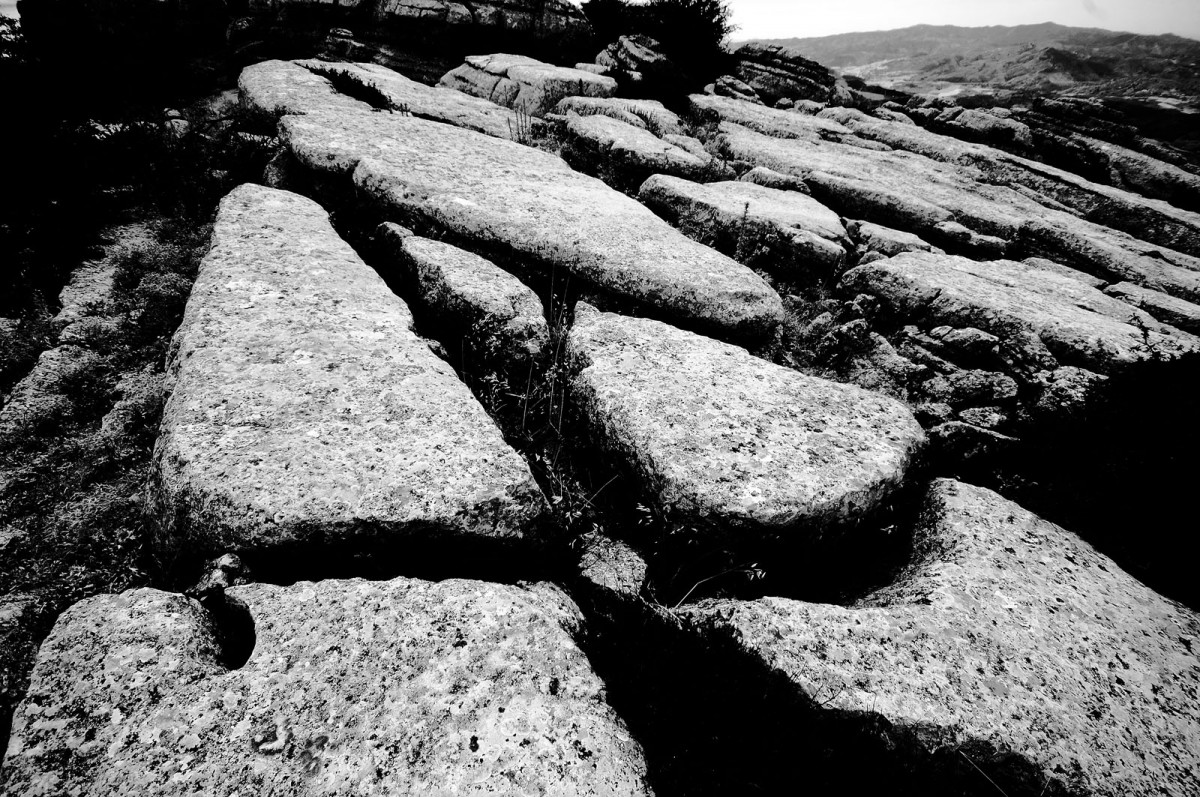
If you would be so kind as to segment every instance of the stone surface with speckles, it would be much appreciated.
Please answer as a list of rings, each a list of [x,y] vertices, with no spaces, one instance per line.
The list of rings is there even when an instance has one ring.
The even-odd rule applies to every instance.
[[[724,255],[687,238],[635,200],[590,177],[577,173],[558,157],[539,150],[422,119],[387,114],[315,112],[284,117],[280,125],[281,138],[300,164],[319,177],[349,181],[390,218],[420,231],[432,227],[498,262],[512,261],[547,274],[569,274],[587,284],[679,322],[724,337],[763,337],[777,327],[783,316],[782,300],[759,275]]]
[[[903,404],[873,392],[808,376],[754,357],[741,348],[676,329],[664,323],[600,312],[581,303],[568,339],[567,357],[572,376],[572,398],[597,442],[638,476],[649,501],[675,520],[772,535],[806,530],[811,532],[859,518],[886,501],[898,489],[925,438],[920,426]]]
[[[303,113],[312,108],[345,109],[351,111],[366,111],[371,109],[368,104],[338,92],[327,79],[295,63],[277,60],[270,60],[249,66],[243,70],[238,79],[239,99],[245,107],[261,113],[276,115]]]
[[[1116,796],[1157,794],[1200,794],[1200,617],[1139,583],[1077,537],[983,488],[940,479],[930,487],[915,534],[913,558],[895,582],[847,608],[771,597],[750,602],[710,601],[679,611],[692,630],[713,640],[726,639],[744,656],[783,676],[793,688],[832,713],[883,718],[927,753],[967,748],[983,772],[1021,776],[1011,769],[1021,760],[1033,768],[1035,783],[1026,783],[1033,795],[1057,781],[1058,793]]]
[[[930,253],[912,252],[852,269],[843,276],[840,286],[851,295],[863,292],[878,297],[889,310],[905,319],[930,326],[974,327],[997,336],[1017,360],[1031,367],[1051,368],[1060,363],[1109,374],[1157,360],[1200,356],[1200,339],[1158,322],[1152,317],[1077,280],[1024,263],[1001,260],[981,263],[960,257]]]
[[[514,541],[524,538],[547,507],[525,461],[505,443],[497,427],[448,364],[437,358],[413,331],[410,310],[335,232],[321,206],[296,194],[245,184],[221,201],[210,251],[205,258],[169,355],[167,385],[170,391],[154,456],[152,492],[162,525],[157,541],[160,551],[239,552],[301,547],[311,554],[326,546],[400,542],[406,534]]]
[[[417,236],[396,235],[391,232],[396,226],[386,222],[381,228],[383,236],[415,284],[422,304],[436,323],[453,326],[466,335],[471,345],[480,347],[479,355],[513,363],[527,362],[542,357],[551,339],[542,304],[535,293],[518,279],[482,257],[445,243]]]
[[[707,173],[716,173],[720,167],[702,147],[692,146],[692,151],[655,135],[644,127],[638,127],[625,121],[603,114],[579,114],[569,110],[561,130],[565,140],[563,154],[568,162],[586,172],[603,175],[616,185],[635,187],[653,174],[667,174],[702,179]]]
[[[464,580],[431,581],[304,581],[289,587],[256,584],[230,588],[226,596],[250,615],[256,637],[253,651],[241,669],[221,666],[216,632],[204,608],[183,596],[147,589],[87,599],[65,612],[43,645],[28,692],[16,715],[0,792],[7,797],[207,794],[414,795],[534,794],[555,795],[649,795],[643,751],[605,700],[605,689],[578,645],[584,618],[563,591],[550,584],[511,586]]]
[[[704,241],[750,265],[766,269],[785,279],[827,279],[845,265],[850,241],[838,215],[811,197],[801,193],[738,181],[724,181],[703,184],[657,173],[644,182],[639,191],[639,199],[692,237]]]

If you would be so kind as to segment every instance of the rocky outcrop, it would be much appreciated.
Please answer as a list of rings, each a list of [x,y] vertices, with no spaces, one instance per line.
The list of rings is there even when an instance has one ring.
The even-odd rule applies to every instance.
[[[544,355],[549,344],[549,332],[542,304],[535,293],[516,278],[482,257],[445,243],[411,235],[395,224],[385,223],[377,233],[406,274],[421,305],[421,311],[434,323],[451,328],[471,348],[474,355],[485,361],[496,361],[512,366],[534,362]]]
[[[847,229],[857,245],[857,253],[860,259],[868,253],[874,253],[886,258],[905,252],[914,251],[941,252],[914,234],[862,221],[852,221],[847,224]]]
[[[619,98],[599,98],[574,96],[565,98],[558,103],[554,110],[555,114],[566,115],[570,113],[586,116],[592,114],[601,114],[636,127],[644,129],[659,137],[684,134],[684,123],[678,115],[666,108],[659,102],[654,100]]]
[[[854,724],[863,736],[885,733],[885,744],[916,759],[925,756],[938,768],[976,768],[1005,793],[1118,794],[1188,794],[1199,788],[1200,753],[1196,745],[1200,667],[1193,651],[1200,645],[1200,617],[1142,585],[1077,537],[985,489],[940,479],[930,488],[914,535],[912,560],[894,582],[848,607],[767,597],[753,602],[712,601],[680,611],[687,625],[711,644],[728,643],[748,662],[787,682],[797,697],[821,716]]]
[[[460,580],[432,582],[401,579],[385,582],[327,581],[283,587],[256,584],[226,589],[225,599],[244,625],[242,662],[232,657],[231,638],[198,603],[178,595],[147,589],[89,599],[65,612],[42,647],[28,694],[17,712],[0,792],[8,796],[65,793],[93,795],[215,793],[337,794],[530,793],[596,795],[650,795],[642,751],[605,700],[605,687],[577,645],[583,629],[581,612],[552,584],[512,586]]]
[[[447,364],[435,356],[413,331],[409,310],[336,234],[320,206],[296,194],[244,185],[222,200],[211,249],[203,263],[169,357],[167,402],[154,458],[154,500],[162,525],[157,544],[168,556],[181,549],[237,552],[285,549],[312,554],[328,547],[402,543],[407,540],[455,536],[498,542],[523,539],[542,513],[546,503],[524,460],[504,442],[497,427]]]
[[[1142,310],[1162,322],[1193,334],[1200,334],[1200,306],[1162,293],[1129,283],[1118,283],[1104,288],[1105,293]]]
[[[1113,373],[1153,361],[1200,355],[1200,340],[1171,328],[1076,280],[1015,261],[978,262],[959,257],[916,252],[854,268],[842,277],[841,288],[851,295],[865,293],[878,297],[889,311],[902,318],[917,320],[927,326],[973,327],[996,336],[1011,367],[1032,372],[1064,365],[1078,366],[1102,373]]]
[[[641,34],[634,34],[620,37],[597,55],[595,62],[612,73],[621,74],[637,83],[650,83],[660,87],[672,87],[680,80],[680,73],[674,63],[663,54],[661,44],[651,37]]]
[[[840,214],[912,232],[935,246],[980,257],[1041,255],[1112,282],[1128,281],[1191,301],[1200,300],[1200,258],[1137,238],[1086,219],[1051,196],[1018,181],[972,161],[968,143],[956,142],[951,150],[938,150],[933,157],[911,150],[933,144],[929,132],[896,123],[888,126],[886,144],[876,133],[886,123],[840,108],[836,119],[793,113],[707,95],[693,95],[692,105],[722,115],[721,142],[726,155],[802,179],[816,198]],[[1150,215],[1164,211],[1184,223],[1186,217],[1160,203],[1142,205]],[[1148,222],[1137,234],[1159,239],[1163,229]],[[1116,189],[1092,185],[1093,197]],[[1021,167],[1026,177],[1036,173]],[[909,151],[893,150],[903,144]]]
[[[280,130],[285,145],[300,164],[317,177],[352,182],[381,212],[419,232],[434,229],[504,265],[511,264],[548,276],[553,271],[571,274],[588,286],[684,324],[729,337],[758,337],[770,333],[782,316],[781,299],[756,274],[728,258],[687,239],[647,209],[597,180],[572,171],[560,158],[535,149],[411,117],[366,113],[313,113],[284,117]]]
[[[519,110],[535,116],[542,116],[553,109],[560,100],[567,96],[610,97],[616,92],[617,82],[612,78],[569,67],[562,67],[544,63],[530,57],[506,54],[469,56],[464,64],[444,75],[438,85],[489,100],[499,105]]]
[[[662,323],[601,312],[580,303],[567,343],[568,364],[572,372],[572,399],[596,442],[613,458],[636,475],[649,503],[676,522],[702,525],[730,533],[773,536],[817,532],[863,516],[880,506],[899,487],[925,438],[919,425],[903,405],[881,395],[803,375],[751,356],[745,350],[670,327]]]
[[[803,283],[824,282],[840,272],[846,261],[850,241],[838,215],[805,194],[738,181],[701,184],[660,174],[649,178],[640,188],[638,199],[693,238],[702,241],[750,266],[767,270],[786,280]]]
[[[734,54],[737,59],[736,76],[756,92],[766,104],[773,105],[780,99],[802,99],[835,104],[852,104],[853,100],[849,87],[824,66],[777,45],[767,45],[751,42],[739,47]]]

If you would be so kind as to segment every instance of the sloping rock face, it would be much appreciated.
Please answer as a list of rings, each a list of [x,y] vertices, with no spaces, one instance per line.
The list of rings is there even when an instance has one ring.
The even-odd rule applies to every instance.
[[[902,404],[879,394],[810,377],[754,357],[741,348],[685,332],[659,322],[603,313],[581,303],[567,342],[567,357],[572,376],[572,399],[593,436],[608,453],[635,473],[653,505],[674,519],[734,531],[773,535],[820,531],[872,511],[899,487],[925,438],[918,423]]]
[[[866,729],[881,718],[892,733],[927,755],[958,750],[1006,792],[1108,795],[1194,793],[1200,786],[1199,661],[1200,617],[1152,592],[1075,536],[987,490],[941,479],[929,489],[914,537],[912,560],[895,582],[847,608],[770,597],[751,602],[712,601],[679,612],[694,631],[712,642],[727,641],[739,654],[789,682],[797,695],[829,715],[852,718]]]
[[[425,312],[439,323],[452,326],[478,350],[476,354],[486,359],[503,361],[513,364],[527,363],[543,356],[549,344],[549,332],[542,304],[534,292],[515,277],[479,256],[448,244],[400,232],[397,224],[383,224],[381,232],[388,242],[391,250],[416,285]]]
[[[1040,370],[1063,365],[1080,366],[1106,374],[1149,362],[1200,355],[1200,339],[1158,323],[1154,319],[1074,279],[1014,261],[979,262],[953,256],[915,252],[852,269],[841,280],[846,292],[874,294],[897,316],[931,326],[974,327],[997,336],[1016,369]]]
[[[386,114],[311,113],[283,118],[280,128],[285,145],[299,163],[318,176],[350,181],[384,213],[419,231],[431,228],[448,232],[454,240],[484,252],[498,262],[516,263],[549,276],[552,270],[569,273],[586,284],[684,324],[725,337],[757,338],[768,334],[782,318],[782,300],[760,277],[736,262],[686,238],[641,205],[597,180],[572,171],[561,159],[539,150],[418,119]]]
[[[747,43],[734,52],[738,60],[735,75],[756,92],[765,104],[772,105],[780,99],[802,99],[835,104],[849,104],[853,101],[848,87],[824,66],[777,45],[765,45],[757,43]]]
[[[438,85],[490,100],[497,104],[540,116],[553,109],[560,100],[568,96],[609,97],[616,93],[617,83],[613,78],[578,69],[547,64],[528,57],[505,54],[469,56],[464,64],[443,76]]]
[[[702,184],[660,174],[651,177],[639,189],[639,199],[695,239],[703,241],[749,265],[766,269],[786,279],[804,281],[824,281],[839,272],[846,261],[850,241],[838,215],[808,196],[800,193],[761,186],[750,182],[732,181]]]
[[[458,535],[486,540],[520,540],[538,520],[547,505],[524,460],[504,442],[497,427],[450,368],[412,330],[411,312],[335,233],[324,210],[310,200],[285,192],[247,184],[222,200],[210,253],[205,257],[169,357],[167,402],[154,458],[153,498],[164,524],[157,542],[161,551],[260,551],[280,548],[305,550],[370,541],[395,542],[409,537]]]
[[[1128,283],[1120,283],[1104,288],[1106,293],[1144,311],[1161,321],[1193,334],[1200,334],[1200,306],[1176,298],[1159,292]]]
[[[242,667],[227,670],[210,615],[197,603],[179,595],[145,589],[85,600],[65,612],[43,646],[27,696],[15,720],[1,791],[6,796],[237,793],[398,795],[524,793],[590,795],[649,795],[642,751],[605,701],[605,689],[576,643],[583,629],[580,611],[559,589],[546,583],[520,587],[460,580],[435,583],[400,578],[389,582],[327,581],[283,587],[250,584],[225,592],[253,625],[253,650]]]

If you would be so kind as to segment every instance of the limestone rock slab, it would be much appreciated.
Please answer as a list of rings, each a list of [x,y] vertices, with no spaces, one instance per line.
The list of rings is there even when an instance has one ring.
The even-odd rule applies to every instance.
[[[239,670],[222,667],[217,630],[201,605],[180,595],[145,589],[88,599],[67,610],[45,641],[26,697],[17,712],[0,794],[8,795],[240,794],[389,795],[533,793],[552,795],[648,795],[642,751],[605,700],[605,689],[576,643],[582,631],[582,613],[553,585],[508,586],[467,580],[430,581],[306,581],[287,587],[255,584],[230,588],[225,595],[253,623],[254,649]]]
[[[1200,617],[1151,591],[1077,537],[985,489],[942,479],[929,488],[915,533],[911,561],[895,582],[847,608],[771,597],[750,602],[708,601],[680,612],[696,632],[731,644],[756,665],[764,665],[831,714],[861,717],[865,729],[878,716],[925,752],[969,750],[971,761],[995,780],[1028,778],[1017,766],[1031,764],[1036,780],[1023,791],[1087,795],[1194,794],[1200,787]]]
[[[595,114],[581,115],[572,112],[567,114],[563,132],[565,139],[564,157],[574,166],[585,172],[614,176],[618,184],[636,186],[652,175],[657,173],[701,179],[708,173],[721,170],[719,164],[700,146],[693,146],[689,149],[658,137],[648,130],[607,115]]]
[[[596,179],[575,172],[561,159],[542,151],[416,118],[382,114],[309,114],[284,117],[280,135],[298,162],[320,177],[350,179],[392,219],[419,229],[434,227],[498,262],[516,261],[526,268],[571,276],[603,291],[634,302],[655,313],[725,337],[753,337],[768,334],[783,318],[782,300],[758,275],[730,258],[688,239],[646,208]]]
[[[482,257],[445,243],[417,236],[401,236],[391,232],[397,225],[385,224],[383,232],[393,251],[415,283],[422,303],[428,313],[440,323],[449,323],[492,352],[500,360],[523,362],[541,357],[549,344],[549,331],[541,301],[533,291],[516,278]]]
[[[563,115],[573,112],[581,116],[596,114],[609,116],[637,127],[644,128],[658,136],[673,135],[680,135],[684,133],[684,123],[680,117],[657,101],[653,100],[611,97],[607,98],[595,97],[573,96],[562,99],[556,106],[553,112]]]
[[[496,540],[520,540],[545,509],[545,502],[524,460],[504,442],[497,427],[450,368],[412,331],[410,310],[334,231],[323,208],[296,194],[245,184],[221,201],[210,252],[205,258],[169,355],[167,385],[170,391],[154,455],[153,493],[163,526],[158,543],[161,550],[244,551],[289,547],[314,552],[324,546],[401,540],[407,535],[455,535]]]
[[[366,103],[338,92],[327,79],[296,63],[279,60],[269,60],[246,67],[238,78],[239,99],[243,106],[267,114],[278,116],[286,114],[305,113],[315,108],[358,110],[369,110],[370,106]]]
[[[974,327],[1001,338],[1001,345],[1026,366],[1055,367],[1055,361],[1104,373],[1114,373],[1159,358],[1195,357],[1200,351],[1200,339],[1157,322],[1153,318],[1077,280],[1024,263],[1000,260],[981,263],[956,256],[910,252],[849,270],[840,283],[849,294],[866,293],[877,296],[892,313],[928,326]]]
[[[845,264],[850,241],[838,215],[811,197],[797,192],[767,187],[748,182],[726,181],[702,184],[662,174],[649,177],[639,190],[639,200],[692,237],[704,241],[750,265],[765,268],[785,278],[825,278],[837,272]]]
[[[1106,287],[1105,293],[1142,310],[1161,321],[1193,334],[1200,334],[1200,306],[1190,302],[1153,290],[1130,283],[1120,283]]]
[[[898,488],[924,439],[922,429],[904,405],[880,394],[815,378],[753,357],[743,349],[692,334],[652,320],[602,313],[580,302],[567,343],[573,402],[600,445],[639,476],[649,500],[674,519],[766,534],[814,531],[861,516],[881,504]]]

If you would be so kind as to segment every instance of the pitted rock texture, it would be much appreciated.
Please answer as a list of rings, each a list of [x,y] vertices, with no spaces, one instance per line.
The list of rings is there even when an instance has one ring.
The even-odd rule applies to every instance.
[[[710,174],[732,174],[705,151],[702,144],[694,139],[677,143],[658,137],[643,126],[636,126],[608,115],[596,114],[581,115],[569,111],[563,126],[565,144],[563,154],[566,161],[582,171],[607,177],[609,182],[619,187],[629,186],[635,188],[653,174],[663,174],[701,179]]]
[[[373,88],[388,98],[392,105],[416,116],[503,138],[517,138],[523,124],[516,112],[487,100],[440,86],[430,86],[411,80],[388,68],[373,63],[330,63],[318,61],[297,61],[296,65],[307,69],[340,73]],[[301,108],[293,112],[305,112]]]
[[[932,134],[907,125],[889,124],[887,142],[873,137],[884,122],[860,123],[845,115],[857,112],[839,108],[838,119],[777,110],[716,96],[692,95],[693,107],[722,116],[721,143],[725,155],[802,179],[816,198],[840,214],[911,232],[938,247],[982,257],[1013,256],[1043,256],[1112,282],[1128,281],[1192,301],[1200,301],[1200,258],[1148,241],[1165,239],[1154,231],[1167,229],[1131,212],[1129,219],[1142,219],[1132,234],[1105,226],[1111,219],[1088,220],[1054,197],[1063,191],[1079,198],[1080,207],[1105,208],[1107,186],[1079,187],[1075,182],[1022,168],[998,169],[987,159],[937,150],[942,142],[911,141],[905,131],[927,136]],[[1193,215],[1167,208],[1173,224],[1189,225]],[[1144,199],[1139,206],[1148,213],[1162,211],[1164,206]],[[893,145],[909,144],[914,151],[893,150]],[[1023,182],[1012,176],[1018,172],[1032,179]],[[956,147],[978,147],[948,139]]]
[[[316,175],[353,180],[354,185],[386,214],[417,229],[433,227],[500,262],[510,261],[545,274],[569,274],[589,285],[687,325],[725,337],[760,337],[770,333],[783,318],[782,300],[757,274],[727,257],[686,238],[639,203],[599,181],[573,171],[563,160],[540,150],[419,119],[385,114],[311,113],[283,118],[280,135],[297,161]]]
[[[1200,339],[1157,322],[1152,317],[1074,279],[1016,261],[978,262],[954,256],[912,252],[852,269],[843,276],[841,286],[850,294],[866,293],[877,297],[896,316],[928,326],[975,327],[998,337],[1009,358],[1023,366],[1038,369],[1069,365],[1111,374],[1145,362],[1200,356]]]
[[[535,116],[541,116],[553,109],[561,99],[568,96],[611,97],[616,93],[617,83],[613,78],[578,69],[551,65],[529,57],[506,54],[469,56],[464,64],[447,73],[439,82],[441,86],[483,98],[507,107],[521,110]]]
[[[463,580],[438,582],[397,579],[389,582],[345,581],[302,582],[290,587],[250,585],[228,589],[226,599],[243,608],[254,625],[254,650],[242,668],[230,671],[219,663],[217,632],[201,605],[182,596],[146,589],[88,599],[67,610],[43,645],[27,696],[16,715],[1,792],[9,797],[47,795],[316,794],[409,795],[454,794],[648,795],[642,751],[606,702],[604,686],[577,645],[583,619],[577,607],[553,585],[510,586]]]
[[[639,189],[639,200],[693,238],[705,242],[747,264],[768,270],[785,279],[821,282],[839,272],[846,262],[850,241],[838,215],[811,197],[797,192],[777,189],[740,181],[726,181],[703,184],[661,174],[649,178]]]
[[[860,518],[886,501],[899,488],[924,440],[922,429],[904,405],[879,394],[811,377],[752,356],[744,350],[650,320],[603,313],[580,302],[566,348],[573,401],[597,443],[636,474],[648,500],[674,520],[771,535],[821,531],[830,526]]]
[[[1145,587],[1077,537],[985,489],[940,479],[930,487],[915,533],[912,560],[895,582],[847,608],[770,597],[751,602],[709,601],[679,612],[696,633],[729,642],[746,657],[789,680],[795,690],[831,713],[861,716],[864,729],[880,716],[925,752],[969,750],[971,760],[985,772],[1022,778],[1013,765],[1020,760],[1032,765],[1037,781],[1021,784],[1031,792],[1098,795],[1193,794],[1200,790],[1200,617]]]
[[[549,346],[549,332],[542,304],[536,294],[516,278],[482,257],[445,243],[417,236],[396,234],[397,226],[386,222],[380,232],[416,287],[416,291],[425,310],[435,322],[452,326],[481,349],[477,354],[504,362],[519,363],[539,359]]]
[[[874,252],[886,257],[891,257],[906,251],[924,251],[941,253],[940,249],[929,244],[914,234],[862,221],[852,221],[847,224],[847,229],[857,243],[860,256],[869,252]]]
[[[154,455],[154,500],[163,526],[157,542],[161,550],[258,551],[279,547],[317,549],[366,541],[395,543],[410,535],[461,535],[494,540],[523,538],[547,505],[524,460],[505,443],[497,427],[452,370],[412,331],[410,310],[334,231],[324,210],[308,198],[246,184],[221,201],[211,249],[204,260],[169,356],[167,382],[170,390]]]

